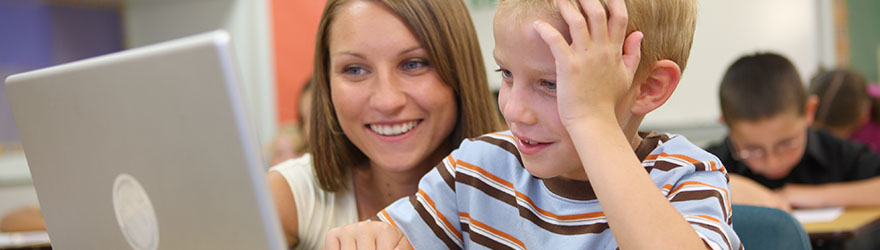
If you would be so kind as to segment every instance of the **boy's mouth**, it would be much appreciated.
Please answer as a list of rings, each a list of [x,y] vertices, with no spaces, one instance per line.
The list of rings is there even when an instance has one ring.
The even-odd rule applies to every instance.
[[[518,147],[517,147],[521,154],[530,155],[538,154],[543,150],[552,144],[552,142],[541,142],[533,140],[527,138],[517,137]]]

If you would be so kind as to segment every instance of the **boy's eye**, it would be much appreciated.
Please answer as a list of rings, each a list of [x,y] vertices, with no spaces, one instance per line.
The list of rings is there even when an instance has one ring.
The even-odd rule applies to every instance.
[[[411,60],[403,62],[401,66],[402,69],[408,71],[416,71],[425,67],[428,66],[428,62],[424,60],[418,59],[414,60]]]
[[[507,79],[512,78],[512,73],[508,70],[499,68],[499,69],[494,70],[497,72],[500,72],[503,79]]]
[[[540,85],[548,89],[549,90],[555,91],[556,89],[556,83],[554,82],[549,81],[545,80],[542,80],[540,83]]]

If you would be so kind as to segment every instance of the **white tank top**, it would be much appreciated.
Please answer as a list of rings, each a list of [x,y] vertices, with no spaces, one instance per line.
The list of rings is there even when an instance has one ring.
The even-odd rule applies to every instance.
[[[312,164],[312,158],[310,154],[306,154],[300,157],[283,162],[271,168],[270,171],[278,171],[285,179],[289,185],[295,200],[298,225],[298,243],[294,249],[322,249],[326,233],[333,228],[358,222],[357,208],[354,195],[351,189],[352,183],[350,176],[345,182],[348,189],[335,193],[327,192],[320,188]]]

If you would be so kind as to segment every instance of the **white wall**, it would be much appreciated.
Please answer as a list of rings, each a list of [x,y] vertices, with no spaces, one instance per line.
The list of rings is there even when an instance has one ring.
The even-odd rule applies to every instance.
[[[127,47],[136,47],[217,29],[225,29],[230,33],[239,71],[244,84],[244,93],[245,104],[259,137],[261,144],[267,144],[276,129],[276,117],[273,61],[271,49],[270,24],[270,12],[267,0],[126,0],[123,12]]]
[[[481,49],[483,53],[483,57],[487,72],[490,89],[495,90],[500,89],[500,74],[494,71],[499,68],[495,62],[493,54],[494,44],[494,39],[492,23],[495,11],[494,4],[485,4],[474,6],[471,1],[466,1],[468,5],[475,27],[478,37]]]
[[[738,57],[758,51],[772,51],[787,56],[800,71],[805,82],[820,64],[833,65],[833,35],[830,31],[830,4],[822,0],[807,1],[801,0],[743,0],[733,1],[699,0],[699,14],[692,52],[683,78],[675,93],[664,106],[650,114],[642,125],[648,127],[689,127],[715,124],[720,114],[717,91],[721,79],[727,67]],[[490,5],[471,6],[472,14],[477,30],[487,65],[491,87],[497,90],[501,79],[493,71],[496,67],[491,53],[494,46],[492,35],[492,18],[495,10]]]
[[[718,84],[725,70],[737,57],[757,51],[774,51],[789,57],[799,69],[805,80],[813,73],[818,65],[834,65],[833,35],[830,18],[830,5],[828,1],[780,0],[769,1],[753,0],[728,1],[698,0],[700,11],[691,58],[681,83],[675,93],[665,105],[648,116],[644,123],[645,127],[688,127],[715,124],[720,113],[717,97]],[[127,0],[124,11],[127,43],[131,46],[139,46],[223,27],[231,32],[241,73],[246,83],[245,93],[262,142],[267,142],[275,130],[274,72],[272,62],[268,0],[181,0],[177,1]],[[488,1],[466,1],[470,6],[483,53],[491,88],[497,89],[501,80],[494,71],[497,67],[491,54],[494,47],[492,24],[494,5]]]

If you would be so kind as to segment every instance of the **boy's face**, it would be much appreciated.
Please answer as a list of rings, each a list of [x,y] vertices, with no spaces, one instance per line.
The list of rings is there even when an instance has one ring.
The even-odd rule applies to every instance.
[[[730,137],[732,153],[747,164],[752,171],[770,179],[780,179],[786,177],[790,172],[800,161],[805,151],[807,142],[806,132],[810,122],[805,116],[789,111],[774,116],[769,118],[755,121],[737,121],[730,124]]]
[[[525,167],[533,175],[543,178],[560,176],[572,179],[586,179],[586,175],[567,131],[563,126],[557,111],[556,90],[556,67],[554,59],[549,48],[532,27],[535,18],[515,19],[509,10],[499,9],[494,20],[495,49],[494,54],[502,82],[498,98],[499,106],[507,123],[517,140],[517,145]],[[555,26],[564,34],[568,34],[568,28],[555,21]]]

